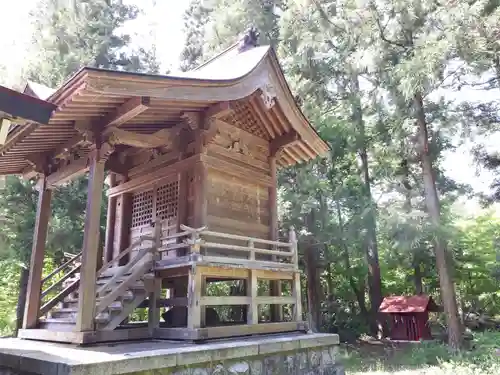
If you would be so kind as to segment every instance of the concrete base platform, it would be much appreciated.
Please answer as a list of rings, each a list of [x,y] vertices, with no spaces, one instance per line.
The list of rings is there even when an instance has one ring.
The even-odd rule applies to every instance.
[[[70,345],[14,339],[0,339],[0,375],[107,375],[116,374],[157,375],[169,374],[184,375],[224,375],[228,374],[265,375],[269,374],[284,375],[314,374],[337,375],[344,374],[343,367],[336,362],[339,339],[337,335],[327,334],[302,334],[298,333],[263,336],[241,339],[229,339],[202,345],[198,345],[169,341],[145,341],[82,347]]]

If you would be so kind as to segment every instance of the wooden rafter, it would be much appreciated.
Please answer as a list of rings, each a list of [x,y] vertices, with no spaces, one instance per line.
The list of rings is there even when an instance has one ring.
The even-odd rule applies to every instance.
[[[208,118],[221,118],[228,115],[233,112],[234,108],[233,109],[233,104],[230,102],[226,101],[224,102],[220,102],[209,107],[205,112],[205,117]]]
[[[125,123],[148,109],[150,105],[150,98],[142,96],[143,97],[135,97],[128,100],[114,111],[114,112],[103,118],[99,123],[102,124],[102,128],[117,127]]]
[[[274,139],[270,142],[270,152],[272,156],[274,156],[280,153],[285,147],[290,146],[299,142],[300,141],[300,137],[297,132],[293,131],[290,132],[282,135]]]
[[[0,145],[1,145],[5,144],[7,137],[11,124],[11,120],[6,118],[2,118],[0,122],[1,122],[0,129]]]

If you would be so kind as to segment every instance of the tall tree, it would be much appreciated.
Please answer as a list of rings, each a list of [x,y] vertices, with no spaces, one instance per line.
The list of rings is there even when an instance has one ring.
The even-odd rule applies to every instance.
[[[431,105],[426,98],[443,80],[444,72],[449,56],[449,45],[438,28],[430,27],[440,22],[437,3],[431,1],[427,2],[418,1],[412,2],[410,7],[407,2],[399,1],[388,2],[379,1],[369,4],[373,23],[374,37],[385,56],[391,56],[390,59],[380,61],[383,70],[393,72],[390,82],[391,90],[406,99],[417,130],[416,146],[420,159],[425,197],[426,210],[435,229],[434,248],[441,289],[441,296],[447,318],[449,343],[451,347],[457,349],[461,347],[462,337],[462,329],[458,314],[455,290],[446,240],[442,233],[442,222],[440,204],[433,165],[435,161],[429,147],[429,118]]]
[[[202,63],[205,54],[206,30],[210,17],[211,10],[206,4],[205,6],[206,1],[200,0],[191,0],[188,7],[183,16],[184,24],[185,43],[181,55],[181,62],[180,67],[182,71],[189,71]]]
[[[235,43],[240,36],[250,27],[255,27],[260,33],[260,44],[269,44],[274,47],[278,46],[280,39],[280,32],[279,21],[282,13],[286,8],[286,1],[282,0],[214,0],[213,10],[211,16],[211,21],[209,24],[207,34],[208,47],[210,51],[218,52],[227,47]]]
[[[126,48],[130,48],[131,36],[125,33],[119,33],[121,28],[126,22],[137,18],[139,10],[136,6],[127,4],[122,0],[84,0],[76,2],[71,2],[65,7],[60,0],[40,0],[36,11],[32,13],[35,30],[34,39],[35,53],[28,68],[28,78],[51,87],[57,87],[81,67],[87,65],[101,68],[140,71],[157,70],[158,63],[152,59],[155,53],[143,49],[138,51],[126,52]]]

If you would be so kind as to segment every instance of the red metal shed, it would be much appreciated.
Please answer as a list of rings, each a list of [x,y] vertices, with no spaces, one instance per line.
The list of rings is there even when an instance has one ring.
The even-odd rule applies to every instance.
[[[413,296],[392,296],[384,298],[379,309],[379,313],[385,313],[390,315],[390,338],[394,340],[398,340],[415,341],[431,339],[431,332],[428,324],[429,312],[441,311],[431,297],[426,295],[415,295]]]

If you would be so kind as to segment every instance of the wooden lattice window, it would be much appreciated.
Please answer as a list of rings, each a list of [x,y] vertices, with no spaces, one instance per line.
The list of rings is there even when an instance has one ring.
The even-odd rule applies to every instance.
[[[179,190],[178,181],[173,181],[157,188],[156,191],[156,215],[160,220],[164,220],[173,218],[177,218],[178,202],[178,196]]]
[[[133,194],[132,205],[132,228],[135,228],[150,224],[153,219],[153,191],[146,191]]]

